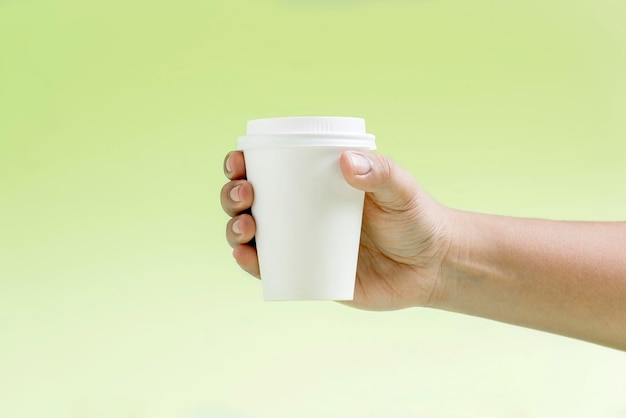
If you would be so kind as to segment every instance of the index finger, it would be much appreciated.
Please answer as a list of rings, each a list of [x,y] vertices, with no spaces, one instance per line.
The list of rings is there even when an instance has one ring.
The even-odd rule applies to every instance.
[[[246,178],[246,172],[245,161],[244,156],[242,151],[232,151],[226,155],[223,166],[224,172],[227,178],[231,180],[237,180]]]

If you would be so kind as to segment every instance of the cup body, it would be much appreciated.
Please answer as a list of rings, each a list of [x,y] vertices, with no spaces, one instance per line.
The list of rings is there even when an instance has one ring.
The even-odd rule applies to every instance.
[[[254,132],[249,121],[247,136],[240,138],[240,149],[243,149],[248,180],[254,188],[254,200],[251,210],[256,223],[255,239],[265,300],[353,300],[365,193],[350,186],[342,176],[339,165],[340,156],[344,151],[353,150],[365,152],[372,148],[373,135],[367,141],[351,139],[348,132],[332,132],[345,118],[298,118],[304,121],[298,127],[306,126],[307,132],[294,132],[294,118],[279,118],[279,123],[287,119],[289,132]],[[273,129],[276,125],[273,120],[259,120],[269,122]],[[321,125],[323,132],[316,131]]]
[[[255,190],[252,214],[256,223],[256,241],[264,296],[265,300],[353,300],[364,196],[364,192],[354,189],[346,183],[339,169],[339,157],[346,148],[334,147],[288,147],[284,148],[257,148],[244,151],[248,179]]]

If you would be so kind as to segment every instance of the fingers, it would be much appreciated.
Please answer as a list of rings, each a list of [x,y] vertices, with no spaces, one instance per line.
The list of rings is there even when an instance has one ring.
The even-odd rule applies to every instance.
[[[226,234],[227,240],[230,246],[234,248],[242,244],[249,243],[254,238],[256,231],[256,227],[255,222],[252,216],[248,214],[243,214],[233,218],[227,223]]]
[[[240,245],[235,247],[233,251],[233,255],[236,261],[242,269],[256,278],[260,279],[260,273],[257,253],[255,248],[249,245]]]
[[[223,165],[224,174],[231,180],[237,180],[246,178],[246,170],[244,157],[243,152],[239,151],[232,151],[226,155]]]
[[[350,185],[360,190],[370,192],[372,197],[380,206],[390,210],[404,210],[415,205],[419,187],[413,176],[382,154],[349,151],[342,154],[340,161],[340,166],[343,176]]]
[[[224,211],[231,217],[238,215],[247,210],[252,206],[253,198],[253,190],[251,184],[245,180],[233,180],[224,185],[221,191],[221,204]]]
[[[253,198],[253,190],[251,184],[245,180],[246,173],[244,157],[242,151],[234,151],[227,154],[224,161],[223,167],[225,175],[232,180],[224,185],[221,192],[221,203],[224,210],[230,217],[235,216],[247,210],[251,207]]]
[[[240,267],[250,274],[257,278],[260,278],[260,272],[258,262],[258,258],[256,250],[253,245],[247,245],[254,237],[256,230],[256,226],[253,218],[248,213],[232,218],[228,223],[226,233],[229,244],[234,248],[233,255]]]
[[[244,156],[241,151],[234,151],[227,154],[224,160],[223,167],[224,173],[231,181],[224,185],[221,191],[221,203],[224,210],[232,219],[227,223],[226,236],[228,243],[234,248],[233,256],[241,268],[256,278],[260,278],[260,273],[256,248],[251,243],[256,232],[256,225],[252,216],[244,212],[251,208],[253,197],[253,190],[251,184],[246,181],[246,170]]]

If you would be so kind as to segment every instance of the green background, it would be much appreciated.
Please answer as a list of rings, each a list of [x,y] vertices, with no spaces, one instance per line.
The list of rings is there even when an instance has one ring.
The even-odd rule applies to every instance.
[[[381,313],[361,312],[331,302],[263,303],[260,284],[238,269],[223,235],[227,218],[219,205],[223,156],[235,146],[249,118],[296,115],[364,116],[382,151],[410,170],[427,190],[444,204],[469,210],[521,216],[563,219],[624,220],[626,214],[626,2],[619,0],[251,1],[156,1],[0,0],[0,417],[138,418],[329,417],[617,417],[626,415],[626,359],[620,351],[471,317],[423,309]]]

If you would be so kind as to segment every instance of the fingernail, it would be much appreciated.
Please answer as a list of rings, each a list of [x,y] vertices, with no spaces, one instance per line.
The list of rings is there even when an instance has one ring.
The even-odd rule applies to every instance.
[[[241,222],[238,220],[234,222],[232,226],[232,229],[235,234],[240,234],[241,232],[239,223]]]
[[[232,173],[231,160],[230,162],[231,157],[230,154],[226,160],[225,165],[225,166],[227,173],[231,174]]]
[[[353,166],[354,174],[359,175],[366,175],[371,171],[372,167],[370,160],[362,154],[354,152],[350,152],[349,157]]]
[[[236,186],[231,190],[229,194],[231,199],[235,202],[240,202],[241,200],[239,193],[240,186]]]

